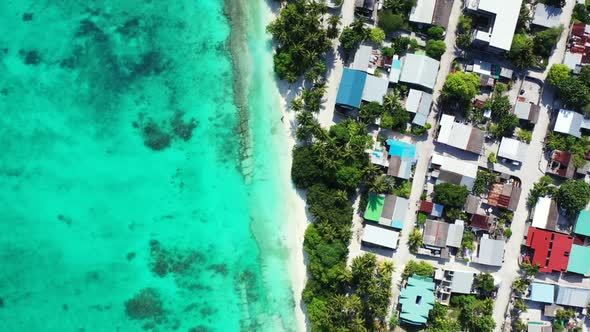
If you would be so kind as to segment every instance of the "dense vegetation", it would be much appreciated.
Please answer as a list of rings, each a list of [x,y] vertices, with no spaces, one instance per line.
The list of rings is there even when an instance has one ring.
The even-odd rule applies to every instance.
[[[303,74],[311,78],[315,78],[325,72],[326,68],[324,54],[332,47],[326,31],[322,26],[322,15],[328,11],[324,3],[297,0],[288,3],[281,11],[278,17],[267,28],[274,38],[277,44],[276,53],[273,58],[275,71],[280,78],[292,83],[296,81]]]
[[[348,26],[343,28],[339,41],[340,41],[342,47],[347,55],[350,55],[351,52],[356,49],[361,42],[370,36],[371,30],[364,26],[363,21],[357,19],[353,23]]]
[[[533,37],[528,33],[524,29],[514,35],[510,51],[505,56],[514,63],[517,68],[524,69],[533,66],[545,66],[547,59],[551,54],[555,46],[560,38],[564,28],[561,26],[551,28],[535,33]]]
[[[409,112],[403,107],[398,93],[394,91],[394,92],[386,94],[383,99],[383,106],[376,102],[371,102],[361,106],[359,113],[359,117],[362,122],[366,124],[371,124],[375,123],[376,119],[380,118],[380,127],[395,130],[404,133],[406,130],[407,124],[410,120],[411,116]]]
[[[584,166],[586,162],[585,157],[586,154],[590,153],[590,139],[584,136],[580,138],[575,137],[570,135],[563,135],[559,133],[549,132],[545,140],[546,147],[550,150],[555,150],[568,151],[573,154],[574,162],[574,166],[579,168]]]
[[[548,75],[547,79],[549,83],[556,87],[557,94],[566,107],[576,110],[586,112],[586,115],[590,115],[590,68],[586,67],[582,67],[580,74],[576,76],[571,75],[571,71],[565,65],[557,64],[552,66]]]
[[[445,208],[461,208],[464,206],[466,199],[469,194],[469,190],[464,186],[457,185],[450,183],[442,183],[434,186],[434,194],[433,201],[440,204],[445,206]]]
[[[493,123],[490,126],[489,131],[495,138],[500,139],[503,137],[511,137],[519,123],[517,116],[510,112],[512,106],[507,95],[505,95],[500,92],[496,91],[491,98],[486,101],[485,109],[491,109],[491,118]]]
[[[487,170],[478,170],[475,182],[473,188],[473,193],[476,195],[482,195],[488,192],[491,185],[497,181],[498,177],[495,172],[485,169]]]
[[[480,90],[480,79],[478,75],[473,73],[467,73],[460,71],[448,75],[441,91],[441,100],[446,107],[452,110],[463,110],[469,108],[472,100]]]
[[[493,300],[489,298],[481,300],[472,295],[453,295],[451,298],[450,307],[435,303],[434,309],[430,310],[426,332],[447,332],[466,331],[489,332],[493,331],[495,327],[495,323],[492,317],[493,307]]]
[[[383,29],[386,33],[390,34],[402,28],[408,27],[407,26],[410,12],[412,8],[416,3],[416,0],[386,0],[384,3],[383,10],[380,11],[378,15],[378,23],[379,27]]]

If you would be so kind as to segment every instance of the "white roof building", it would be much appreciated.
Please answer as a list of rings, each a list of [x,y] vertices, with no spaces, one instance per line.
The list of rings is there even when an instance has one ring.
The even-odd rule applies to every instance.
[[[568,134],[577,137],[581,137],[581,129],[590,129],[590,119],[586,118],[581,114],[571,110],[560,109],[554,126],[554,131],[565,134]]]
[[[411,54],[407,54],[404,60],[403,67],[401,72],[400,81],[406,83],[426,88],[430,90],[434,89],[440,62],[425,55]]]
[[[550,211],[552,200],[550,197],[539,197],[534,209],[532,224],[531,226],[536,228],[547,229],[548,218]]]
[[[362,241],[368,244],[376,245],[380,247],[391,249],[396,249],[398,244],[399,234],[398,232],[388,228],[382,227],[377,226],[366,222],[365,227],[363,232]]]
[[[489,46],[501,50],[506,51],[510,50],[513,37],[515,32],[516,26],[520,11],[522,0],[465,0],[465,6],[469,9],[482,12],[484,14],[490,14],[494,15],[493,24],[490,31],[476,31],[476,39],[489,43]]]
[[[433,172],[432,176],[437,178],[437,184],[446,182],[465,186],[471,191],[473,187],[477,176],[478,167],[476,163],[474,163],[437,154],[433,154],[431,161],[431,166],[438,168],[437,171]]]
[[[464,221],[462,220],[455,220],[455,223],[449,225],[448,234],[446,242],[446,246],[450,247],[459,248],[461,247],[461,245],[464,229]]]
[[[480,75],[484,75],[491,76],[492,74],[492,64],[488,62],[482,61],[484,60],[475,59],[474,61],[473,68],[473,72],[478,74]]]
[[[513,161],[524,162],[529,145],[525,143],[515,139],[511,138],[503,137],[499,147],[497,156],[501,158],[505,158]]]
[[[565,52],[565,55],[562,62],[572,70],[576,70],[578,66],[580,66],[582,62],[582,59],[583,53],[573,53],[568,50],[568,51]]]
[[[433,95],[419,90],[414,89],[410,89],[408,96],[406,100],[405,107],[407,111],[415,114],[413,121],[413,123],[422,126],[424,126],[427,121],[428,115],[429,114],[433,99]]]
[[[435,10],[436,4],[436,0],[417,0],[416,4],[411,10],[409,18],[409,21],[419,23],[431,24]]]
[[[563,10],[560,8],[555,7],[546,5],[542,3],[538,3],[535,7],[534,15],[533,19],[532,24],[548,28],[556,27],[560,25],[560,15],[562,14]]]
[[[463,271],[458,271],[453,271],[453,277],[451,283],[451,293],[469,294],[473,293],[471,292],[474,282],[475,276],[473,272]]]
[[[456,122],[454,116],[443,114],[440,123],[440,128],[437,139],[438,142],[463,150],[475,153],[481,156],[483,149],[484,134],[480,129],[472,127],[472,126]]]
[[[473,262],[485,265],[496,266],[502,266],[504,253],[505,242],[502,240],[495,240],[490,238],[489,234],[485,234],[481,237],[478,249],[478,256],[473,258]]]
[[[387,92],[388,87],[390,82],[387,79],[376,77],[372,75],[367,75],[365,83],[362,94],[362,100],[369,102],[373,101],[382,104],[383,102],[383,98]]]

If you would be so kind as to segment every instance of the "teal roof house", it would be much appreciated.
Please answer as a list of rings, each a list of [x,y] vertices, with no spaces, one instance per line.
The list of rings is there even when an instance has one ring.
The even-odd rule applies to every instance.
[[[435,294],[434,296],[435,285],[432,278],[426,278],[415,275],[408,279],[407,285],[401,292],[399,302],[401,306],[400,317],[401,321],[413,325],[421,325],[426,324],[430,310],[433,308],[435,301]]]

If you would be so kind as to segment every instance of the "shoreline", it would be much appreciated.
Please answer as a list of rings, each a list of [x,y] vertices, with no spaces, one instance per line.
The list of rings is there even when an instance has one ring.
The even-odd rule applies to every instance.
[[[307,279],[307,258],[305,257],[303,245],[305,231],[311,220],[306,208],[305,191],[296,189],[291,179],[290,173],[292,162],[292,150],[297,144],[295,136],[295,115],[289,111],[288,105],[295,96],[289,84],[279,79],[272,70],[272,77],[276,91],[277,98],[276,103],[279,107],[287,145],[284,149],[287,153],[281,154],[283,158],[279,161],[287,172],[283,177],[285,192],[288,193],[286,206],[288,207],[287,215],[290,217],[283,235],[289,254],[289,268],[295,305],[295,315],[298,331],[306,331],[310,330],[305,304],[302,300],[302,295]],[[280,3],[264,0],[263,3],[265,26],[276,18],[280,10]],[[274,46],[271,51],[274,55]]]
[[[303,246],[304,234],[310,220],[307,212],[304,192],[296,189],[291,180],[290,172],[292,161],[292,151],[297,143],[295,137],[295,117],[288,109],[288,104],[293,97],[288,83],[282,81],[277,78],[272,67],[272,57],[274,50],[271,37],[267,34],[261,37],[269,46],[268,51],[264,56],[269,59],[263,63],[269,67],[263,69],[265,81],[252,83],[262,85],[267,91],[272,108],[278,108],[277,112],[267,114],[272,119],[271,131],[277,130],[276,136],[280,141],[280,148],[276,154],[277,183],[285,201],[282,207],[284,211],[284,218],[281,224],[277,239],[287,254],[285,265],[290,281],[290,286],[294,303],[293,312],[296,325],[296,331],[310,331],[304,304],[302,300],[302,293],[307,280],[307,267]],[[225,9],[225,14],[229,18],[232,29],[228,43],[232,53],[242,54],[249,53],[250,40],[246,38],[251,32],[252,24],[248,23],[248,19],[260,19],[265,27],[275,19],[281,4],[268,0],[262,0],[257,4],[250,4],[245,2],[231,3],[226,0]],[[250,58],[255,55],[250,54],[243,57],[232,57],[235,75],[234,86],[236,104],[240,106],[240,119],[246,118],[245,128],[250,128],[250,117],[248,109],[248,95],[250,83],[240,78],[249,77],[252,73]],[[241,166],[248,165],[253,168],[251,156],[241,153],[239,162]],[[251,152],[256,143],[242,137],[242,143],[252,143],[244,149]],[[250,137],[252,133],[242,131],[243,122],[239,124],[238,134]],[[255,13],[246,6],[257,6]],[[258,34],[254,38],[259,38]]]

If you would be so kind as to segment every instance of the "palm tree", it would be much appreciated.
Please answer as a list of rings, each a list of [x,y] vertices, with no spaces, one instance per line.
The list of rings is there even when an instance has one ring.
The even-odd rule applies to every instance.
[[[383,193],[387,191],[387,185],[384,179],[384,176],[382,176],[375,178],[369,185],[369,192],[377,194]]]
[[[365,179],[368,183],[372,181],[380,175],[382,174],[382,172],[380,168],[374,164],[370,163],[365,167],[364,172]]]
[[[291,110],[292,110],[295,112],[300,112],[302,109],[303,111],[303,102],[301,98],[299,97],[292,99],[290,106]]]
[[[380,266],[383,274],[392,274],[394,271],[395,273],[395,267],[391,261],[383,261]]]
[[[297,113],[296,118],[297,122],[299,126],[308,127],[312,127],[310,126],[314,123],[315,119],[312,113],[310,112],[305,111]],[[300,103],[296,103],[296,105],[298,104]],[[292,105],[293,107],[293,102]]]

